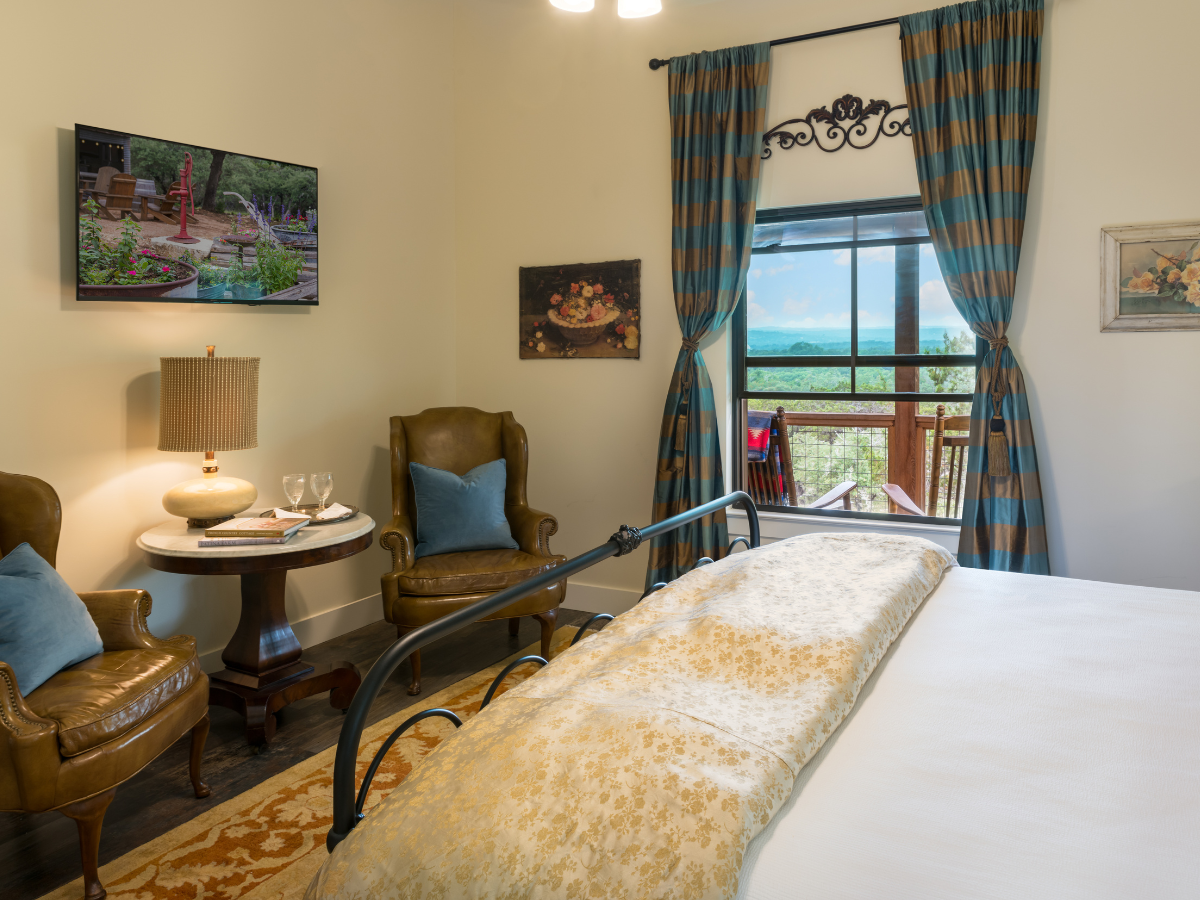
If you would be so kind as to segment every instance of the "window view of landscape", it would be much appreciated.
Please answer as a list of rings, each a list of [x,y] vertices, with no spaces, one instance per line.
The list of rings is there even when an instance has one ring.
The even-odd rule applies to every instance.
[[[749,450],[745,484],[769,505],[802,506],[957,517],[954,495],[964,450],[950,449],[965,442],[964,434],[950,431],[968,416],[975,379],[975,338],[948,296],[920,211],[916,210],[886,214],[771,223],[757,226],[744,308],[740,311],[745,358],[740,387],[750,433],[770,415],[770,449]],[[944,435],[936,476],[931,479],[939,405]],[[871,357],[909,356],[914,366],[871,364]],[[938,496],[936,510],[931,504],[931,486]],[[913,394],[912,402],[895,394]]]

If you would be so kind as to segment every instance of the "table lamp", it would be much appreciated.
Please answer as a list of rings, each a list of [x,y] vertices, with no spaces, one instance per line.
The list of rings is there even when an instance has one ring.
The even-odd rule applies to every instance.
[[[233,357],[215,357],[215,346],[207,346],[207,357],[161,357],[160,415],[159,450],[182,452],[204,452],[203,477],[177,484],[164,494],[162,502],[167,512],[186,519],[190,528],[209,528],[229,519],[251,506],[257,498],[257,489],[245,480],[219,475],[215,451],[257,448],[257,407],[259,358]]]

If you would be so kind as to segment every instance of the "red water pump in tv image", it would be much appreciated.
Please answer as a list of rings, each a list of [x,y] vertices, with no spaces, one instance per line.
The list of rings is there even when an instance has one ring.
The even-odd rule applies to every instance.
[[[174,242],[187,244],[200,243],[199,239],[190,236],[187,231],[188,204],[191,204],[191,214],[195,218],[195,211],[191,177],[193,169],[193,161],[190,153],[185,152],[185,167],[180,171],[179,188],[168,192],[168,196],[179,197],[180,232],[168,239]]]

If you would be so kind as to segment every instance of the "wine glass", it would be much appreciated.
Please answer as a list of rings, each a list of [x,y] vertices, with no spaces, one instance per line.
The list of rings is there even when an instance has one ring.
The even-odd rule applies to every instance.
[[[333,478],[332,473],[328,472],[313,473],[310,477],[310,486],[313,492],[317,497],[319,502],[317,509],[318,513],[325,509],[325,502],[332,490],[333,484]]]
[[[283,477],[283,485],[284,493],[291,502],[290,511],[294,512],[298,511],[297,505],[304,493],[306,476],[303,474],[290,474]]]

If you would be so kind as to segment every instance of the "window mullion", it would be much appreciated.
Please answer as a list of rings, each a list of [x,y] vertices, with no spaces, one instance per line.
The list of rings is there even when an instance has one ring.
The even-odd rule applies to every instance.
[[[856,382],[858,347],[858,284],[857,247],[851,247],[851,307],[850,311],[851,319],[850,377],[851,395],[857,394]],[[857,217],[854,217],[853,232],[857,241]]]

